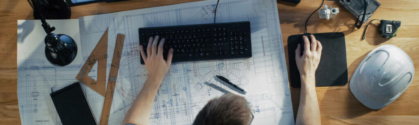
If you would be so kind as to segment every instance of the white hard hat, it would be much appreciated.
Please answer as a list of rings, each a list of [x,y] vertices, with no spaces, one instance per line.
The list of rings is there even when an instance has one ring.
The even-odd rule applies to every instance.
[[[388,105],[396,99],[405,91],[412,81],[415,71],[413,63],[411,59],[404,51],[397,47],[392,45],[384,45],[375,49],[368,54],[358,67],[354,73],[350,81],[350,90],[359,101],[367,107],[373,109],[377,110],[382,108]]]

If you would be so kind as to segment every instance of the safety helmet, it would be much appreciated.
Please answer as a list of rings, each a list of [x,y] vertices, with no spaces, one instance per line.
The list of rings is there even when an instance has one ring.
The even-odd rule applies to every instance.
[[[392,45],[384,45],[375,49],[368,54],[357,68],[352,77],[350,81],[350,90],[359,101],[364,105],[369,108],[377,110],[382,108],[388,105],[399,97],[408,87],[412,81],[415,71],[413,63],[411,59],[404,51],[397,47]]]

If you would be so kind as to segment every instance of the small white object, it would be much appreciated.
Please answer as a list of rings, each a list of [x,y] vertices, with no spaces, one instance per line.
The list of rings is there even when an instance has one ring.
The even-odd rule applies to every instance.
[[[391,24],[387,24],[386,27],[386,33],[391,34],[392,33],[392,29],[393,29]]]
[[[321,9],[319,13],[319,16],[321,19],[324,18],[328,20],[331,18],[332,18],[339,13],[339,8],[331,8],[333,7],[327,8],[329,7],[325,4],[323,5],[324,9]]]
[[[354,73],[350,81],[350,90],[359,101],[364,105],[369,108],[377,110],[382,108],[388,105],[398,98],[408,87],[411,83],[414,76],[415,70],[413,63],[411,59],[404,51],[397,47],[392,45],[384,45],[375,49],[368,54],[358,67]]]

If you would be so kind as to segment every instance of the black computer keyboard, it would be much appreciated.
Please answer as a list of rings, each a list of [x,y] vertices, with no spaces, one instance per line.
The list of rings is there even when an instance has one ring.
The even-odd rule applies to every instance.
[[[161,38],[165,38],[164,49],[164,57],[166,60],[168,51],[170,48],[174,48],[174,55],[172,61],[173,62],[195,61],[202,60],[227,59],[240,58],[248,58],[252,56],[250,26],[250,22],[235,22],[233,23],[202,24],[196,25],[173,26],[165,27],[141,28],[139,30],[139,35],[140,45],[143,45],[143,47],[147,47],[149,38],[157,35]],[[144,61],[141,57],[141,64],[144,64]]]

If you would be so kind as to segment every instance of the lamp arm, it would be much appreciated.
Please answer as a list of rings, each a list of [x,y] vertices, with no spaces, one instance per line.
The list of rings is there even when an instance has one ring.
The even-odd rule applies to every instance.
[[[36,10],[37,11],[42,23],[42,26],[47,34],[48,34],[52,33],[55,29],[55,27],[51,27],[46,21],[45,16],[43,14],[45,13],[44,9],[41,9],[47,6],[48,6],[49,3],[47,1],[41,0],[31,0],[32,2],[32,6],[33,4],[34,10]]]

